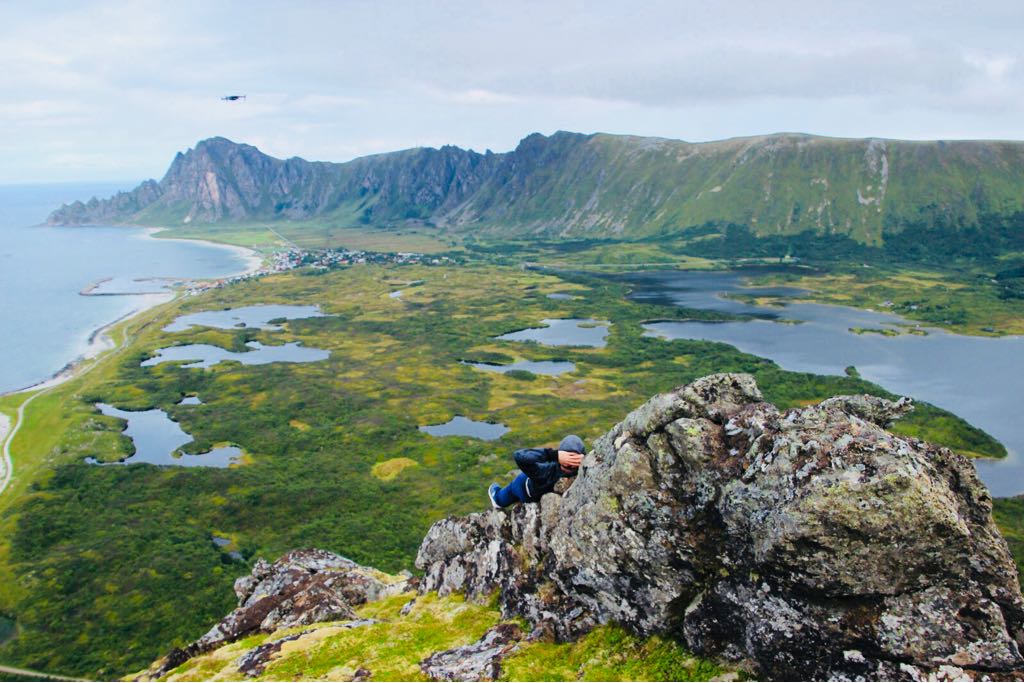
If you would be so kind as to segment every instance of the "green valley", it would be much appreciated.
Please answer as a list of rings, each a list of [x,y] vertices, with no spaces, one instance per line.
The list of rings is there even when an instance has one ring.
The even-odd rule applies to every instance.
[[[357,266],[326,271],[302,270],[255,279],[172,302],[118,326],[127,343],[92,369],[30,403],[24,428],[12,444],[16,481],[0,498],[0,614],[17,619],[18,635],[0,647],[3,662],[53,672],[110,678],[140,669],[167,650],[196,638],[233,606],[232,583],[256,556],[274,558],[293,548],[320,546],[389,572],[409,569],[427,526],[437,519],[486,507],[485,486],[515,469],[509,453],[519,447],[553,443],[572,431],[591,441],[649,396],[713,372],[752,372],[768,400],[786,408],[845,393],[890,394],[859,378],[786,372],[770,362],[712,342],[668,341],[643,336],[641,322],[652,319],[719,319],[723,315],[627,301],[625,285],[584,275],[554,275],[511,266],[478,264],[466,266]],[[190,454],[224,443],[239,444],[248,455],[241,465],[220,468],[85,465],[87,455],[108,463],[132,454],[132,442],[121,433],[125,422],[99,414],[97,401],[125,410],[161,408],[195,438]],[[324,362],[253,366],[222,362],[206,370],[172,363],[141,367],[157,348],[186,343],[209,344],[240,352],[252,341],[273,346],[295,341],[331,352]],[[193,328],[176,333],[162,330],[176,317],[190,312],[274,303],[319,305],[326,316],[285,321],[281,330]],[[973,454],[1000,458],[1006,452],[994,439],[946,412],[923,404],[894,430]],[[606,348],[556,347],[494,339],[505,333],[537,325],[544,318],[589,318],[611,322]],[[424,435],[417,426],[444,423],[456,416],[505,424],[512,430],[496,441]],[[519,360],[572,361],[576,370],[559,376],[481,371],[463,361],[508,363]],[[0,409],[9,414],[26,396],[3,397]],[[202,405],[178,405],[184,396],[199,395]],[[593,635],[594,640],[622,638],[611,630]],[[673,646],[635,643],[663,654]],[[217,547],[212,537],[229,539],[230,547]],[[522,676],[541,676],[536,668],[523,668]],[[551,300],[551,293],[572,294],[574,298]],[[594,643],[582,641],[579,657]]]

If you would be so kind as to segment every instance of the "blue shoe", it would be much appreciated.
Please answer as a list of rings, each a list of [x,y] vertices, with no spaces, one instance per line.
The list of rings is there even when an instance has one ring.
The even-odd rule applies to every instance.
[[[502,489],[498,484],[492,483],[488,488],[488,495],[493,509],[500,509],[501,506],[497,503],[496,498],[496,494]]]

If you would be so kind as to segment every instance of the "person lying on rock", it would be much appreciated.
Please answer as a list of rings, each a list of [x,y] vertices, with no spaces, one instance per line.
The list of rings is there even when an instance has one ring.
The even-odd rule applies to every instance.
[[[544,494],[551,492],[560,478],[567,477],[575,477],[584,455],[585,449],[582,439],[575,435],[567,435],[560,443],[557,449],[547,448],[531,448],[518,450],[514,454],[514,458],[521,471],[512,482],[503,488],[493,482],[487,490],[493,509],[503,508],[518,502],[538,502]]]

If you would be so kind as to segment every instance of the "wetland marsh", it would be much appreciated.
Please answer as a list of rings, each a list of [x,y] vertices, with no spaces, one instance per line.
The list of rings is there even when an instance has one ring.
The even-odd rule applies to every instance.
[[[261,278],[176,301],[123,324],[128,345],[33,403],[12,452],[21,478],[0,500],[0,613],[17,617],[20,634],[0,649],[5,662],[109,678],[142,668],[172,645],[195,639],[233,606],[232,584],[239,571],[226,563],[209,534],[232,537],[242,558],[275,557],[295,547],[325,547],[390,572],[410,568],[423,534],[435,519],[487,508],[486,485],[514,469],[511,452],[525,446],[553,445],[569,432],[591,441],[652,395],[714,372],[753,372],[766,397],[783,409],[843,393],[889,393],[863,379],[792,372],[721,343],[687,340],[666,341],[645,336],[643,324],[651,319],[722,319],[724,315],[626,300],[627,284],[581,276],[558,277],[513,267],[361,266],[313,274],[301,271]],[[83,461],[100,453],[105,462],[131,456],[133,445],[121,432],[125,422],[97,414],[96,402],[129,412],[162,410],[194,439],[189,449],[201,453],[227,443],[245,446],[245,467],[96,467]],[[160,348],[205,344],[244,355],[254,342],[265,348],[298,344],[330,353],[318,363],[218,364],[202,368],[173,363],[142,364]],[[557,361],[573,364],[571,373],[492,372],[467,365],[463,360],[506,366],[524,361],[550,362],[552,350],[543,344],[500,338],[511,330],[532,328],[540,321],[560,321],[596,344],[559,346]],[[1002,453],[998,443],[951,414],[923,405],[900,428],[952,447],[990,455]],[[316,306],[323,315],[251,325],[195,326],[169,332],[164,329],[182,316],[246,307],[251,303]],[[493,440],[432,437],[418,427],[445,424],[458,414],[511,429]],[[395,281],[423,280],[391,300]],[[179,405],[183,396],[202,396],[202,405]],[[55,626],[71,620],[80,626],[73,631]],[[572,293],[573,299],[550,299],[551,293]]]

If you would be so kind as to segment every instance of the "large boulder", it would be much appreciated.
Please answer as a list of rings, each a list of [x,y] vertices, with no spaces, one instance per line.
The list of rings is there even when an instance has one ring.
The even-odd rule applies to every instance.
[[[524,617],[534,627],[534,637],[574,638],[600,623],[617,622],[639,635],[661,633],[684,640],[695,653],[742,662],[761,678],[826,678],[1013,677],[1024,667],[1024,607],[1014,563],[991,517],[992,500],[968,460],[944,448],[887,432],[884,427],[912,408],[907,400],[892,402],[869,396],[838,397],[783,413],[764,401],[750,375],[713,375],[651,399],[597,441],[565,495],[548,494],[537,504],[443,520],[429,529],[416,562],[425,573],[420,590],[463,593],[487,601],[498,591],[505,615]]]
[[[355,618],[354,607],[409,590],[414,583],[410,575],[396,578],[372,568],[363,566],[337,554],[317,549],[291,551],[273,563],[258,559],[249,575],[236,580],[234,587],[239,606],[199,639],[183,648],[175,648],[143,675],[147,679],[159,678],[193,657],[210,651],[254,633],[271,633],[282,628]],[[287,640],[271,642],[246,665],[254,671],[274,652]],[[358,625],[368,622],[353,622]]]

